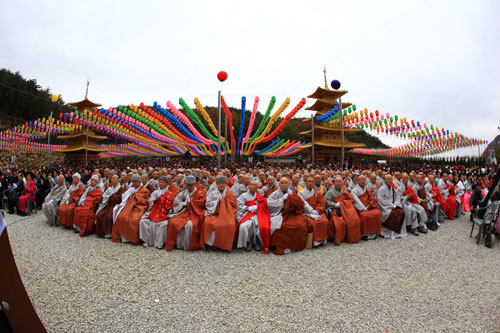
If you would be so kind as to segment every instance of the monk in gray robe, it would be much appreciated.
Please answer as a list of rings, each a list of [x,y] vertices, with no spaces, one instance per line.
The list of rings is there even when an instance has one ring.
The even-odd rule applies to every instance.
[[[167,229],[165,248],[168,251],[172,251],[175,246],[180,249],[193,251],[200,248],[200,236],[201,226],[204,220],[205,204],[207,197],[206,192],[196,187],[196,178],[193,176],[188,176],[185,181],[187,186],[175,197],[173,204],[173,211],[170,215],[169,225]]]
[[[410,231],[413,235],[417,236],[421,233],[426,233],[427,229],[424,222],[427,222],[427,217],[424,210],[418,203],[418,199],[412,188],[407,186],[408,176],[405,172],[401,175],[398,171],[397,173],[395,173],[396,180],[394,181],[401,203],[403,209],[405,213],[405,225],[411,228]]]
[[[388,174],[385,177],[385,182],[379,189],[377,195],[378,208],[382,214],[382,226],[381,235],[386,238],[397,239],[395,238],[407,237],[406,226],[404,222],[405,218],[405,213],[402,208],[401,200],[398,191],[394,188],[392,175]]]
[[[65,184],[65,179],[63,175],[59,175],[57,179],[57,185],[53,187],[49,193],[46,197],[42,206],[42,210],[45,215],[47,219],[47,224],[50,226],[54,226],[58,225],[58,210],[59,204],[62,200],[66,192],[67,188]]]
[[[239,226],[239,230],[237,247],[250,251],[253,247],[258,251],[263,250],[263,254],[268,254],[270,241],[270,216],[267,207],[267,199],[257,191],[258,185],[258,181],[251,181],[249,185],[249,191],[243,194],[238,198],[237,205],[237,219]]]
[[[373,194],[376,199],[378,189],[379,189],[381,185],[377,182],[377,175],[374,173],[373,172],[370,176],[369,180],[366,184],[366,188],[370,190]]]
[[[165,243],[167,231],[169,215],[170,212],[173,207],[173,202],[176,196],[179,192],[178,188],[174,185],[170,185],[170,179],[165,176],[160,176],[158,183],[158,189],[153,192],[148,200],[148,209],[141,219],[139,227],[139,236],[145,247],[153,246],[159,249],[163,248]]]
[[[248,186],[250,182],[250,178],[249,175],[245,175],[241,174],[238,178],[238,182],[235,183],[231,188],[231,190],[235,197],[237,198],[242,194],[248,191]]]

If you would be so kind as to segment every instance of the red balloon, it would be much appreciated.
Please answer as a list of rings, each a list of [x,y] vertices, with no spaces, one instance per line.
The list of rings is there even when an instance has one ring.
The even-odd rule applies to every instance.
[[[220,71],[217,75],[217,77],[220,82],[224,82],[227,79],[228,75],[225,71]]]

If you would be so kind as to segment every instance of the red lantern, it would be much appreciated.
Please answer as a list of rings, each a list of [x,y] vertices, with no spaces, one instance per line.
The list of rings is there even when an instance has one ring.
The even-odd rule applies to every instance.
[[[220,82],[224,82],[227,79],[228,75],[225,71],[220,71],[217,75],[217,77]]]

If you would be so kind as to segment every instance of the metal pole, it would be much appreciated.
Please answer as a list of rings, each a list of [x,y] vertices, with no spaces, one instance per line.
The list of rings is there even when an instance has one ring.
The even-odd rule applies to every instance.
[[[87,168],[88,164],[88,129],[89,131],[88,127],[88,123],[87,121],[86,137],[86,141],[85,158],[85,165]]]
[[[340,112],[341,131],[341,155],[342,167],[342,171],[344,168],[344,131],[343,112],[342,107],[341,96],[339,99],[338,108]]]
[[[225,141],[225,150],[226,152],[224,156],[224,166],[227,167],[227,151],[229,146],[227,144],[227,116],[224,120],[225,126],[225,137],[224,135]]]
[[[218,147],[217,151],[218,163],[218,170],[222,169],[221,168],[221,160],[220,156],[221,152],[221,136],[220,138],[221,132],[221,92],[219,89],[218,94]]]
[[[279,140],[279,136],[277,136],[277,144],[275,152],[275,160],[277,164],[278,162],[278,156]]]
[[[311,118],[312,136],[312,153],[311,157],[312,161],[312,165],[314,166],[315,159],[314,154],[315,156],[314,146],[315,142],[314,133],[314,116],[315,115],[311,114]]]
[[[51,111],[49,119],[49,124],[48,139],[48,143],[47,160],[47,168],[49,168],[50,164],[50,146],[51,128],[51,124],[52,120],[53,112]]]

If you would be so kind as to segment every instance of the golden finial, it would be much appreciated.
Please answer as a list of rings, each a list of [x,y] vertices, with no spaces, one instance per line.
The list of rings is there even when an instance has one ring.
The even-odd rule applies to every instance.
[[[325,88],[326,89],[328,89],[328,85],[326,75],[326,65],[325,65],[323,70],[324,74]]]
[[[85,98],[86,100],[88,96],[89,80],[87,78],[87,84]]]

